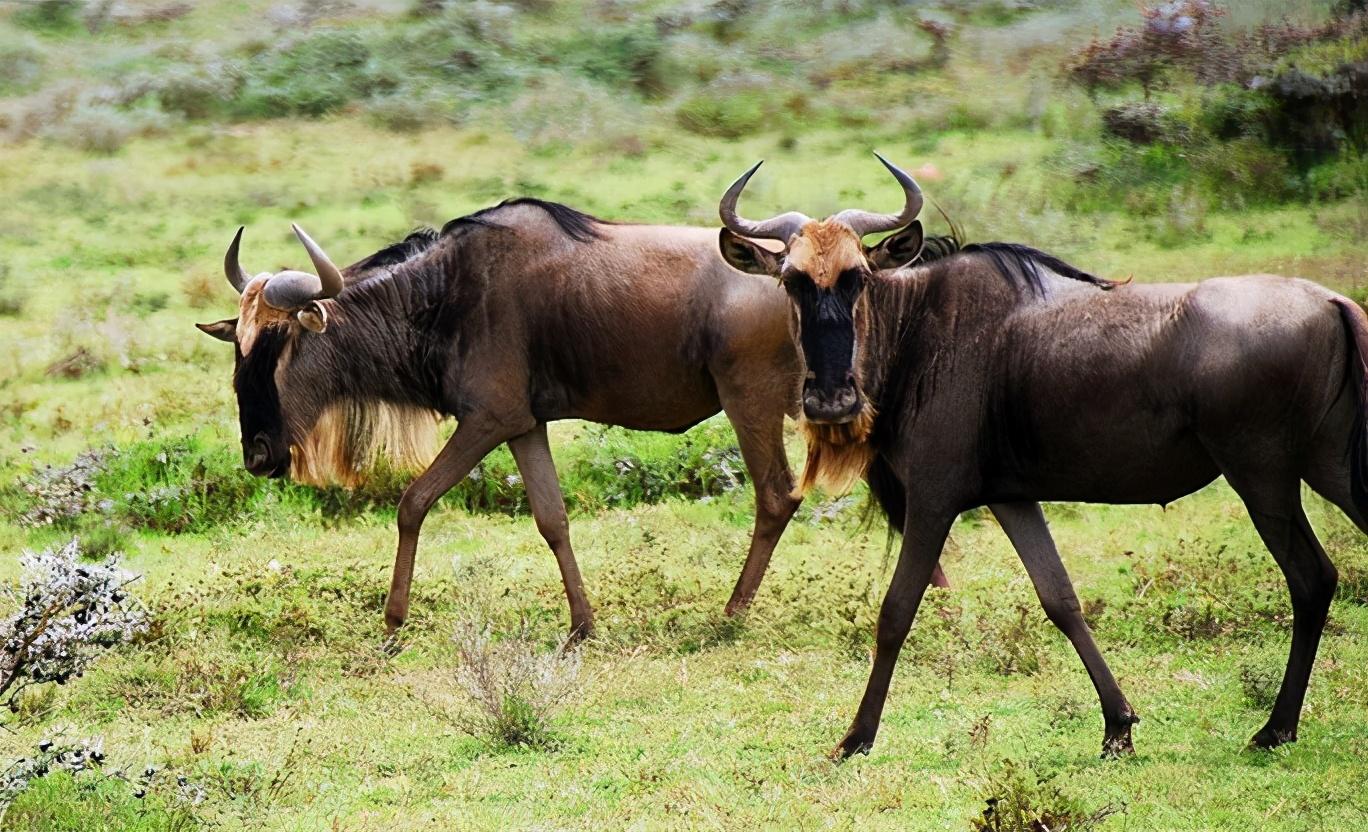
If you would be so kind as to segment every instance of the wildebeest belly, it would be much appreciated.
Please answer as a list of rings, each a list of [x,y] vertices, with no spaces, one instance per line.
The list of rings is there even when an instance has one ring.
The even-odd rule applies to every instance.
[[[1114,503],[1166,504],[1204,487],[1218,476],[1219,470],[1194,432],[1186,431],[1175,433],[1113,434],[1100,441],[1062,442],[1038,448],[1031,463],[1017,458],[995,458],[987,460],[984,473],[985,502],[1021,500]]]
[[[573,418],[643,430],[682,431],[720,411],[720,405],[715,385],[706,368],[689,365],[671,358],[668,350],[639,350],[587,356],[582,350],[575,356],[573,368],[565,365],[564,356],[533,357],[531,401],[534,414],[541,421]]]

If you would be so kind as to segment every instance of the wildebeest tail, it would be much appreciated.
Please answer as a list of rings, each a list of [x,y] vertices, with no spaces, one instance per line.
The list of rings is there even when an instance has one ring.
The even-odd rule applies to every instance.
[[[1355,505],[1368,512],[1368,330],[1368,314],[1354,302],[1344,297],[1336,296],[1332,300],[1338,307],[1350,338],[1350,348],[1354,359],[1352,371],[1357,384],[1358,405],[1350,438],[1348,449],[1351,473],[1351,495]]]

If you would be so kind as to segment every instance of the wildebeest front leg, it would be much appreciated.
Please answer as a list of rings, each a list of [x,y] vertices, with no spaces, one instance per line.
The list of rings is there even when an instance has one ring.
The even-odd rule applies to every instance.
[[[933,516],[909,504],[907,517],[911,518],[905,530],[898,562],[888,591],[883,601],[877,625],[875,655],[867,687],[849,731],[832,753],[833,758],[842,759],[857,753],[867,753],[875,738],[897,658],[940,555],[954,515]]]
[[[1139,721],[1104,660],[1082,615],[1080,603],[1049,531],[1048,525],[1038,503],[993,504],[990,508],[1015,548],[1032,582],[1047,616],[1071,642],[1082,661],[1099,696],[1105,723],[1103,757],[1134,753],[1130,727]]]
[[[571,547],[567,514],[548,442],[546,424],[541,422],[533,430],[508,442],[523,479],[532,513],[539,531],[556,557],[570,609],[571,621],[569,640],[576,641],[592,634],[593,612],[584,589],[580,572]]]
[[[398,508],[399,541],[385,613],[387,628],[391,634],[406,621],[409,607],[409,595],[418,538],[422,523],[435,501],[458,483],[492,450],[510,437],[508,428],[488,421],[471,418],[460,422],[456,431],[429,467],[411,483],[405,491]]]

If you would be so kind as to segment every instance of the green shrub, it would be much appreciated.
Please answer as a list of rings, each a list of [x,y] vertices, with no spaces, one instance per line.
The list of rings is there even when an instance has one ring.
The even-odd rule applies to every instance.
[[[11,18],[15,24],[33,30],[56,34],[71,32],[77,30],[80,25],[80,13],[85,5],[83,0],[38,0],[24,4]]]
[[[29,91],[41,81],[45,61],[40,46],[33,39],[10,36],[6,33],[0,33],[0,95],[14,95]]]
[[[237,453],[225,446],[210,443],[193,435],[140,442],[119,451],[106,459],[106,469],[95,477],[95,491],[105,512],[135,529],[146,529],[168,533],[201,532],[246,516],[256,508],[258,500],[270,485],[270,481],[254,477],[245,470]]]
[[[242,82],[241,71],[236,67],[224,64],[208,66],[174,66],[163,69],[150,81],[151,93],[164,111],[178,114],[191,119],[205,119],[220,113],[239,91]]]
[[[755,90],[728,94],[705,92],[693,95],[680,105],[676,111],[676,119],[682,128],[698,135],[717,138],[738,138],[764,129],[770,120],[767,113],[768,97],[761,91]]]
[[[113,154],[125,145],[132,138],[162,133],[170,126],[171,120],[156,107],[144,107],[125,109],[109,104],[82,102],[65,119],[46,127],[43,135],[94,153]]]
[[[15,832],[144,832],[186,832],[200,827],[189,806],[172,788],[158,788],[138,799],[133,787],[123,779],[98,773],[75,776],[63,771],[38,779],[15,800],[4,817],[5,829]]]
[[[257,56],[245,67],[243,84],[230,107],[234,115],[249,118],[269,118],[290,115],[317,117],[333,112],[386,86],[397,86],[398,79],[389,79],[373,60],[371,50],[358,32],[323,31],[274,51]]]
[[[564,486],[575,507],[588,510],[657,502],[670,497],[697,499],[715,497],[738,488],[745,482],[745,470],[730,424],[714,419],[680,435],[632,432],[618,428],[590,426],[572,447],[572,455],[565,467]]]
[[[1097,809],[1088,809],[1084,802],[1066,790],[1056,777],[1038,774],[1010,760],[1002,763],[986,780],[981,791],[985,808],[981,815],[970,820],[970,827],[977,832],[1043,832],[1047,830],[1065,830],[1081,832],[1097,828],[1107,817],[1117,813],[1118,809],[1109,804]]]
[[[30,296],[30,289],[24,283],[12,279],[10,267],[5,262],[0,262],[0,316],[16,317],[22,314]]]

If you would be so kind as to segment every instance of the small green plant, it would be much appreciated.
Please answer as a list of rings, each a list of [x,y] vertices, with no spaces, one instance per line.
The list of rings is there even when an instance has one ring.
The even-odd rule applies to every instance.
[[[487,623],[463,622],[458,626],[455,639],[460,662],[455,680],[468,698],[469,706],[456,723],[468,733],[496,747],[550,748],[555,744],[549,721],[579,690],[580,657],[563,639],[550,651],[545,651],[531,634],[524,618],[516,631],[498,637]]]
[[[1009,759],[1002,763],[985,780],[980,791],[985,807],[981,815],[970,820],[970,827],[977,832],[1084,832],[1097,828],[1106,818],[1123,811],[1110,804],[1094,809],[1088,809],[1081,800],[1067,793],[1054,777],[1038,774]]]
[[[1260,711],[1266,711],[1272,708],[1282,684],[1283,673],[1281,668],[1263,664],[1245,664],[1240,671],[1240,681],[1246,703],[1253,709]]]

